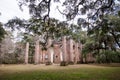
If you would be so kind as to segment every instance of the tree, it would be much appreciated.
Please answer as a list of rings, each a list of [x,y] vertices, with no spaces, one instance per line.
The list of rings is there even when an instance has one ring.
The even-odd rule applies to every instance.
[[[67,25],[69,24],[63,21],[64,22],[61,22],[53,18],[48,19],[50,20],[49,23],[49,27],[47,23],[49,22],[44,23],[41,19],[32,18],[28,20],[22,20],[18,18],[14,18],[14,19],[9,20],[8,23],[5,24],[5,26],[14,29],[12,30],[16,29],[20,29],[23,28],[27,31],[25,32],[30,34],[31,33],[34,35],[39,35],[41,38],[40,43],[41,41],[42,46],[45,47],[48,39],[48,37],[54,38],[54,39],[56,38],[57,39],[64,35],[70,35],[71,33],[71,31],[69,27],[71,25]]]
[[[78,18],[80,19],[78,19],[78,24],[83,27],[87,27],[88,33],[91,31],[92,32],[94,32],[95,29],[100,29],[102,28],[100,27],[105,28],[101,26],[107,23],[104,23],[105,20],[104,17],[106,14],[114,14],[112,13],[117,11],[115,10],[119,7],[115,5],[119,5],[119,0],[115,1],[116,0],[66,0],[62,3],[61,3],[65,8],[65,10],[61,11],[60,11],[58,7],[58,11],[62,14],[65,15],[67,20],[69,20],[73,19],[77,16],[82,15],[87,15],[87,19]],[[47,27],[51,26],[50,25],[50,21],[49,14],[51,10],[51,4],[55,4],[53,3],[56,2],[60,2],[60,0],[54,0],[54,2],[52,2],[52,0],[41,0],[37,2],[36,0],[25,0],[21,1],[21,0],[19,2],[20,7],[25,4],[27,4],[28,7],[29,5],[29,9],[30,13],[33,18],[38,18],[42,20],[44,21],[42,22],[47,22]],[[115,43],[116,41],[119,46],[117,39],[115,39]],[[115,35],[114,38],[116,38]],[[114,35],[113,33],[112,35]]]
[[[0,43],[4,37],[6,33],[6,32],[3,27],[3,25],[0,21]]]
[[[98,28],[94,28],[94,29],[89,31],[88,34],[89,38],[86,40],[90,40],[91,39],[92,41],[92,43],[90,43],[91,41],[90,41],[86,43],[84,48],[83,51],[84,52],[86,53],[91,52],[95,55],[99,62],[110,62],[112,61],[110,60],[115,61],[111,59],[113,59],[113,57],[117,57],[116,60],[117,61],[119,61],[118,55],[119,53],[117,54],[115,53],[117,53],[117,50],[118,46],[117,48],[116,43],[119,47],[120,38],[119,33],[120,31],[119,26],[120,28],[119,19],[120,19],[118,15],[106,15],[105,17],[104,15],[103,22],[102,20],[101,24],[98,25]],[[116,54],[116,55],[112,56],[110,56],[114,54]]]
[[[22,38],[14,44],[16,44],[15,54],[16,52],[17,62],[20,63],[24,63],[25,61],[26,65],[29,61],[29,63],[33,63],[34,50],[35,44],[34,46],[35,42],[34,40],[36,40],[34,38],[36,37],[32,34],[24,33],[25,32],[20,32],[18,35],[19,38]]]
[[[120,25],[119,20],[120,22],[120,17],[116,16],[108,15],[107,18],[109,22],[108,27],[109,25],[110,30],[110,34],[113,36],[114,40],[119,47],[120,49],[120,32],[119,34],[120,30]],[[118,14],[119,16],[119,11]]]
[[[118,6],[114,6],[120,1],[118,0],[64,0],[66,1],[62,1],[64,2],[60,4],[64,7],[65,7],[65,10],[61,11],[60,11],[58,7],[58,11],[62,14],[66,16],[66,19],[70,20],[75,18],[77,16],[85,14],[87,15],[87,18],[93,21],[92,23],[97,21],[98,19],[102,19],[103,15],[110,13],[112,12],[110,11],[115,11],[117,7]],[[47,19],[48,21],[49,19],[50,16],[49,16],[51,9],[51,5],[55,3],[56,2],[61,2],[61,0],[39,0],[41,1],[33,0],[19,0],[18,3],[19,1],[19,5],[21,9],[23,5],[27,5],[29,7],[29,11],[32,17],[37,18],[41,18],[39,19],[44,20],[45,23]],[[87,21],[86,19],[85,22]],[[49,25],[49,20],[48,23]]]
[[[11,63],[15,63],[15,58],[14,53],[15,45],[13,41],[13,38],[11,32],[7,31],[7,35],[4,36],[6,37],[2,40],[0,49],[1,49],[0,57],[0,61],[2,61],[0,63]],[[9,44],[9,45],[8,46],[8,44]]]

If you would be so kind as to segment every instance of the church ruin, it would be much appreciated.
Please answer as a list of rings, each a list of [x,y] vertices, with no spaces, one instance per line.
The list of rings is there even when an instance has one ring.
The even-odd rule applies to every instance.
[[[49,38],[48,41],[46,48],[47,46],[47,50],[42,50],[42,49],[39,43],[39,40],[36,41],[35,46],[34,62],[35,64],[39,64],[48,62],[58,64],[63,61],[70,63],[76,63],[81,62],[82,57],[81,54],[82,48],[82,44],[76,42],[72,39],[66,39],[66,36],[63,37],[61,42],[53,41],[53,40]],[[28,48],[25,53],[25,63],[28,64],[28,54],[29,56]],[[27,42],[26,47],[27,49],[29,45],[29,44]],[[91,57],[88,54],[88,56],[88,61]]]

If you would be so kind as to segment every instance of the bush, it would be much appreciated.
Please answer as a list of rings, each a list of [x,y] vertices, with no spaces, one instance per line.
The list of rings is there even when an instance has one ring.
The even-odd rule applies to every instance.
[[[47,64],[45,65],[51,65],[53,64],[49,61],[45,63]]]
[[[20,56],[16,53],[4,53],[4,56],[1,57],[0,55],[0,64],[19,64],[24,63],[24,56],[23,55],[21,56],[20,54]]]
[[[84,62],[80,61],[77,61],[77,64],[82,64]]]
[[[67,64],[73,65],[74,63],[75,62],[71,61]]]
[[[107,50],[102,52],[97,56],[97,62],[100,63],[120,63],[120,52],[110,51],[111,50]]]
[[[69,64],[65,61],[62,61],[60,64],[60,66],[67,66]]]

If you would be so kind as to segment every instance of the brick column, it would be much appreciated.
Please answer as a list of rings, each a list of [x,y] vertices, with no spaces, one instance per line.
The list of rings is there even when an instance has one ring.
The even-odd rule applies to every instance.
[[[53,63],[53,58],[54,52],[53,48],[50,48],[51,58],[51,63]]]
[[[29,48],[29,42],[27,42],[26,45],[25,57],[25,64],[28,64],[28,60]]]
[[[82,52],[83,46],[80,42],[79,45],[79,52],[80,56],[79,61],[82,62],[83,62]]]
[[[74,57],[73,50],[74,52],[73,47],[73,41],[74,40],[70,39],[70,50],[69,48],[70,52],[70,61],[73,62],[74,62],[73,55]]]
[[[39,40],[36,41],[35,50],[35,64],[38,64],[39,62]]]
[[[61,49],[60,50],[60,62],[63,61],[63,53]]]
[[[48,43],[47,48],[48,60],[50,63],[52,60],[52,55],[51,57],[52,53],[51,48],[52,43],[52,39],[50,38],[48,38]]]
[[[46,50],[43,50],[42,53],[41,58],[42,58],[41,62],[44,63],[46,62],[45,57],[46,59],[45,55],[46,57]]]
[[[62,43],[63,47],[62,50],[63,48],[63,61],[67,61],[67,50],[66,41],[66,37],[65,35],[62,39]]]
[[[42,63],[42,50],[40,45],[39,48],[39,63]]]
[[[77,42],[75,45],[75,63],[76,63],[81,60],[79,60],[80,57],[79,46]]]

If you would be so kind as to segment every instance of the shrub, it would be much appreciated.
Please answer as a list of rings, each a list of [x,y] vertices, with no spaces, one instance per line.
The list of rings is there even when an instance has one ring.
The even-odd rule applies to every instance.
[[[47,64],[45,65],[51,65],[53,64],[49,61],[45,63]]]
[[[119,63],[120,61],[120,52],[111,51],[109,50],[105,50],[107,51],[102,51],[97,57],[97,62],[100,63]]]
[[[77,61],[77,64],[81,64],[83,62],[81,61]]]
[[[60,66],[67,66],[69,64],[65,61],[62,61],[60,64]]]
[[[67,64],[73,65],[74,63],[75,62],[71,61]]]

